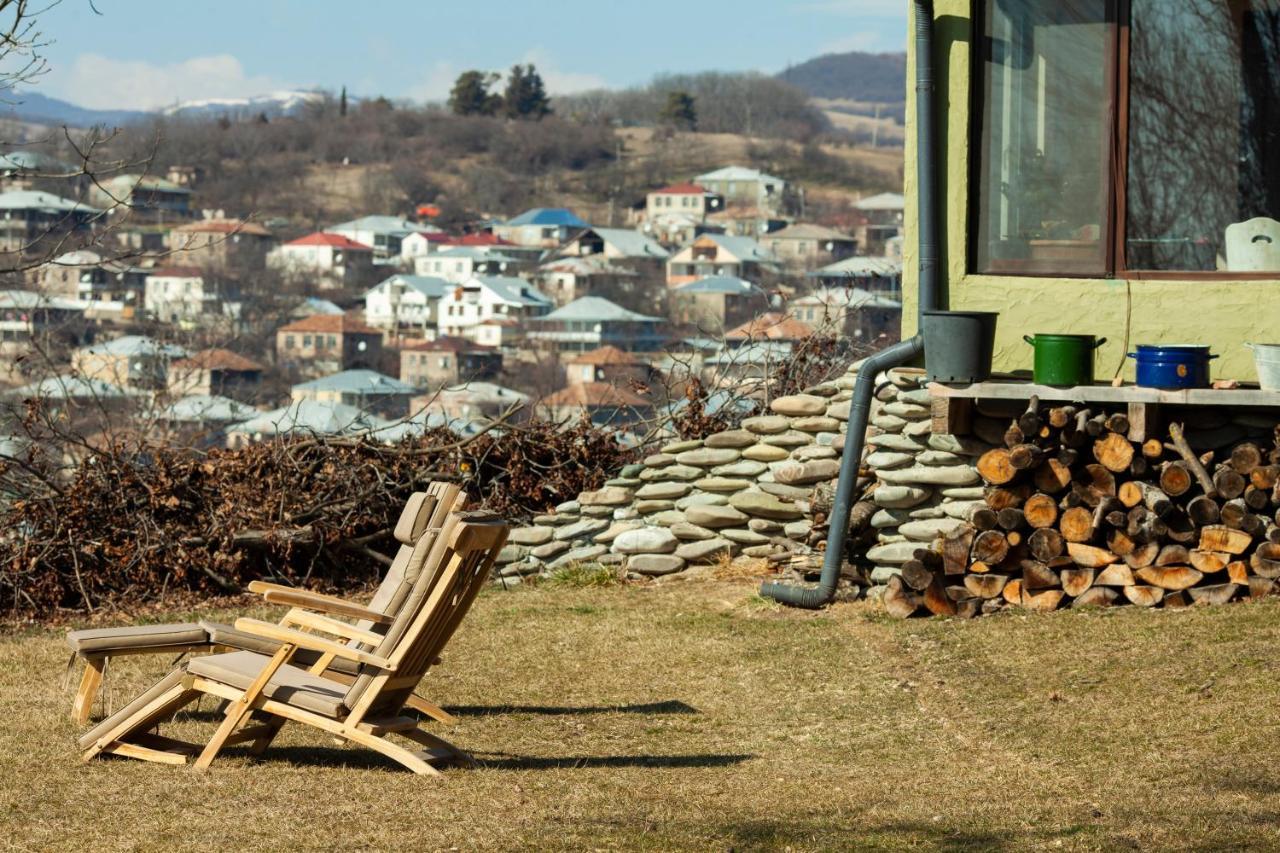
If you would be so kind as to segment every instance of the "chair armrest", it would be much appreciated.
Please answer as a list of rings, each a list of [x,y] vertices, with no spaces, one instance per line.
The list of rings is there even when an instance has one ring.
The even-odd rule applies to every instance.
[[[332,655],[389,671],[395,671],[395,664],[386,658],[365,652],[352,647],[293,629],[255,619],[241,617],[235,621],[234,626],[238,630],[278,642]]]
[[[366,620],[376,624],[389,625],[394,620],[386,615],[369,609],[359,604],[335,597],[303,589],[254,580],[248,587],[251,592],[260,593],[268,603],[299,607],[334,615]]]
[[[384,638],[380,635],[334,619],[295,607],[288,612],[280,624],[285,627],[294,626],[324,632],[350,640],[369,644],[376,647]]]

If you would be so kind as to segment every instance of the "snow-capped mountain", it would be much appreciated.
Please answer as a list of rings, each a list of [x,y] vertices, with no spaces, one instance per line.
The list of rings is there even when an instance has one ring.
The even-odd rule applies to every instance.
[[[264,114],[269,118],[296,113],[307,105],[323,101],[325,94],[313,91],[280,91],[246,98],[214,98],[186,101],[158,110],[162,115],[195,117],[208,116],[225,116],[232,119],[245,118]]]

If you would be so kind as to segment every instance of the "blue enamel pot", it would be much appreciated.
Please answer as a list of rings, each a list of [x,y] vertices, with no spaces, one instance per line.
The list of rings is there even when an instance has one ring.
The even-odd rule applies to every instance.
[[[1127,353],[1128,357],[1136,360],[1136,378],[1138,386],[1169,390],[1178,390],[1194,388],[1206,388],[1210,386],[1210,376],[1209,361],[1219,356],[1210,354],[1208,345],[1137,345],[1137,353]]]

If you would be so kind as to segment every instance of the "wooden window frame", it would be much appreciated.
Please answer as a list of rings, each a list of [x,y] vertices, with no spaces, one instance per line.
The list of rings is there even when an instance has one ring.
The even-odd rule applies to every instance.
[[[1058,260],[996,259],[979,271],[977,225],[981,210],[984,108],[990,101],[984,49],[987,39],[987,7],[996,0],[971,0],[972,37],[970,41],[969,142],[966,267],[969,274],[1012,277],[1143,280],[1248,281],[1280,279],[1280,271],[1261,272],[1206,270],[1157,270],[1131,269],[1127,266],[1126,241],[1127,215],[1126,192],[1128,174],[1130,40],[1131,0],[1105,0],[1110,32],[1106,53],[1107,71],[1105,87],[1110,94],[1110,108],[1105,119],[1108,127],[1106,150],[1103,155],[1110,164],[1105,174],[1102,233],[1104,269],[1096,271],[1071,270],[1070,263]]]

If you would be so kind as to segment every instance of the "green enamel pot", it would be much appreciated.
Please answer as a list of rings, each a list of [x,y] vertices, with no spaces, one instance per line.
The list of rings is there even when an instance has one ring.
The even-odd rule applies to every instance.
[[[1094,380],[1094,362],[1096,350],[1107,340],[1091,335],[1038,333],[1033,337],[1024,335],[1023,339],[1034,348],[1033,378],[1036,384],[1057,386],[1079,386],[1092,384]]]

